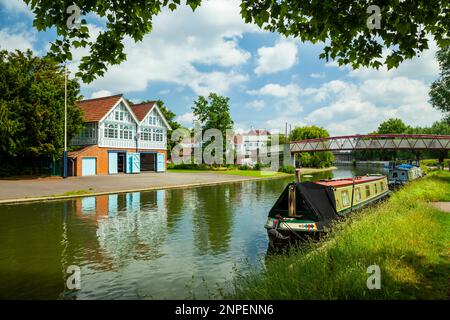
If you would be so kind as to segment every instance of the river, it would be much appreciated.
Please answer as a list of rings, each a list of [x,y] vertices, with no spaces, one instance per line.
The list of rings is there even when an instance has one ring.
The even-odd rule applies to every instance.
[[[167,299],[218,298],[218,292],[229,289],[236,272],[244,272],[250,268],[258,268],[263,264],[268,242],[264,225],[268,212],[285,186],[293,178],[254,181],[195,188],[152,191],[79,198],[70,200],[0,206],[0,299]],[[311,180],[334,177],[338,178],[378,172],[383,169],[342,167],[332,172],[318,173],[304,180]],[[69,266],[77,266],[81,272],[80,290],[67,290],[66,279],[72,274],[67,272]]]

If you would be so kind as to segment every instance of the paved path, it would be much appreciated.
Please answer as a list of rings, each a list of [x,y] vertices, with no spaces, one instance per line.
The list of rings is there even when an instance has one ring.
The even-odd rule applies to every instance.
[[[432,205],[442,211],[450,213],[450,202],[433,202]]]
[[[68,192],[74,192],[82,190],[92,193],[109,193],[129,191],[158,189],[176,187],[188,187],[198,185],[214,184],[228,182],[233,182],[258,179],[258,178],[233,175],[218,174],[209,172],[181,173],[168,172],[164,173],[143,173],[134,175],[124,174],[101,176],[72,177],[65,179],[55,177],[53,178],[40,178],[24,180],[0,180],[0,203],[10,202],[14,199],[35,198],[47,197],[57,195],[62,195]]]

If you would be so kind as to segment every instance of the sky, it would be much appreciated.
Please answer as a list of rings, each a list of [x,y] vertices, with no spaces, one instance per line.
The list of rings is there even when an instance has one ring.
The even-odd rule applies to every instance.
[[[374,132],[381,122],[393,117],[400,118],[407,124],[413,126],[427,126],[442,118],[442,114],[433,108],[428,101],[429,86],[439,75],[439,66],[435,59],[436,45],[430,41],[430,49],[413,59],[405,62],[398,68],[388,71],[382,68],[378,70],[362,68],[354,70],[348,66],[338,66],[335,62],[318,59],[324,44],[314,45],[259,29],[256,25],[245,24],[240,15],[239,0],[206,0],[194,13],[189,7],[181,6],[174,12],[166,10],[154,18],[153,31],[144,38],[142,42],[135,43],[130,39],[125,39],[126,62],[109,68],[105,75],[89,84],[82,83],[81,92],[86,99],[122,93],[133,102],[161,99],[177,116],[177,120],[184,126],[192,127],[193,116],[191,109],[199,95],[207,96],[211,91],[229,97],[231,113],[236,131],[244,131],[253,128],[284,132],[285,122],[291,126],[318,125],[328,130],[332,136]],[[50,42],[56,39],[55,31],[37,32],[32,26],[33,14],[21,0],[0,0],[0,49],[31,49],[37,55],[42,56],[47,52]],[[98,17],[90,15],[85,17],[93,38],[101,32],[103,21]],[[73,51],[74,61],[70,63],[69,69],[74,72],[81,57],[87,54],[86,48]]]

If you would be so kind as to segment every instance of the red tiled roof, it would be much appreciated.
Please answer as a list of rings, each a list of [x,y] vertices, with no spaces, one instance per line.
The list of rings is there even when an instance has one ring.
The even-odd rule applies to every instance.
[[[76,158],[83,153],[93,147],[95,147],[95,145],[91,145],[83,147],[81,149],[74,151],[72,151],[68,152],[68,158]]]
[[[77,106],[84,112],[84,118],[85,122],[97,122],[101,120],[111,109],[118,101],[123,95],[121,94],[112,96],[83,100],[77,102]]]
[[[152,101],[147,103],[135,104],[130,106],[137,119],[140,121],[142,121],[148,113],[153,107],[156,103],[156,101]]]

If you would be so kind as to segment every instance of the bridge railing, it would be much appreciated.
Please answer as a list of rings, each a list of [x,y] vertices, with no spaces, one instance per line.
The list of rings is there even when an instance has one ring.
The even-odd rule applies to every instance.
[[[303,140],[290,143],[290,149],[291,153],[324,151],[357,150],[450,150],[450,136],[444,135],[405,134],[371,134],[367,135],[359,135],[343,136],[323,138]]]

